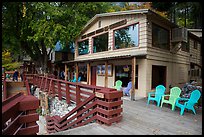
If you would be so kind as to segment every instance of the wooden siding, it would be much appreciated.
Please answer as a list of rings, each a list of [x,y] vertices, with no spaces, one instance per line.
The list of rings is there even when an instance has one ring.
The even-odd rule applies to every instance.
[[[147,43],[149,43],[152,41],[148,40],[147,39],[147,35],[146,30],[147,22],[146,15],[134,14],[135,15],[131,15],[123,16],[125,15],[110,17],[104,17],[103,19],[99,19],[101,22],[101,28],[112,24],[122,20],[127,19],[127,24],[115,28],[108,31],[109,32],[108,37],[108,51],[97,53],[92,54],[92,48],[91,44],[93,44],[92,36],[93,37],[97,35],[90,36],[89,39],[89,49],[91,50],[90,54],[77,56],[76,54],[75,58],[76,56],[75,60],[86,60],[99,58],[106,57],[124,55],[133,55],[146,54],[143,49],[138,48],[138,47],[134,48],[121,49],[113,50],[114,46],[114,30],[121,28],[121,27],[130,25],[135,23],[139,23],[139,46],[140,47],[146,47]],[[87,31],[80,35],[85,35],[94,31],[98,29],[98,21],[90,27]],[[140,30],[140,27],[141,28],[143,29]],[[77,39],[80,40],[82,39]],[[103,31],[102,33],[104,33]],[[113,52],[110,52],[111,51]],[[132,52],[129,52],[130,51]]]

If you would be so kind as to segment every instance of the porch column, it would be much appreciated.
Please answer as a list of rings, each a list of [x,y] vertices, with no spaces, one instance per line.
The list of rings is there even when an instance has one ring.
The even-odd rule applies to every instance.
[[[78,81],[78,77],[79,69],[78,63],[76,63],[76,81]]]
[[[90,70],[91,66],[90,68],[90,63],[87,63],[87,85],[90,85],[91,81],[90,83],[90,74],[91,68]]]
[[[133,57],[132,60],[132,84],[131,95],[131,99],[132,101],[135,100],[135,83],[136,69],[136,57]]]
[[[108,61],[105,61],[105,87],[108,87]]]
[[[57,79],[60,79],[60,66],[56,66],[58,67],[58,74]]]
[[[67,64],[65,64],[65,81],[67,81],[67,75],[68,77],[67,73],[68,75],[67,71],[68,73]]]

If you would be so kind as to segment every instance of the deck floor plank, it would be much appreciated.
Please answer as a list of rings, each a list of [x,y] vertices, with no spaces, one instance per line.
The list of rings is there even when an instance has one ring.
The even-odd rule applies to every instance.
[[[156,104],[151,102],[148,106],[147,103],[147,99],[142,99],[134,101],[126,100],[128,99],[123,98],[123,104],[122,106],[123,110],[122,114],[123,118],[119,123],[115,123],[110,126],[103,125],[95,123],[90,124],[80,127],[61,132],[55,133],[52,135],[77,135],[75,134],[82,135],[202,135],[202,108],[196,109],[197,115],[195,115],[190,111],[185,111],[183,116],[180,116],[180,112],[179,108],[174,111],[171,110],[171,106],[165,103],[162,108],[156,106]]]

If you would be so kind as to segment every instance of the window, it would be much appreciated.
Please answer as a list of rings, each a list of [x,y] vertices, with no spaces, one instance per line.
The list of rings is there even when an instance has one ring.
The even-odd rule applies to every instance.
[[[166,87],[166,66],[160,66],[152,65],[152,89],[156,88],[156,86],[160,85],[160,84]]]
[[[197,41],[194,40],[194,49],[197,49],[198,44]]]
[[[97,74],[100,75],[105,75],[105,65],[97,65]],[[112,76],[112,65],[110,64],[108,64],[108,76]]]
[[[80,42],[78,42],[78,55],[82,55],[90,53],[89,52],[89,43],[88,39]]]
[[[163,49],[170,50],[170,46],[169,42],[170,44],[169,34],[169,30],[163,28],[153,23],[152,26],[152,45],[153,47],[157,47]]]
[[[189,40],[187,43],[185,42],[180,43],[182,44],[181,49],[182,51],[189,52]]]
[[[105,51],[108,51],[108,33],[106,33],[101,35],[100,35],[93,38],[93,53]]]
[[[128,83],[129,82],[133,79],[131,79],[132,75],[132,65],[117,65],[119,66],[115,66],[115,73],[116,71],[115,76],[115,81],[120,80],[122,81],[122,87],[127,87]],[[136,69],[135,84],[135,89],[138,89],[138,65],[136,65]]]
[[[99,21],[98,24],[98,28],[102,27],[101,26],[101,21]]]
[[[83,81],[87,82],[87,68],[86,64],[82,64],[80,65],[79,66],[79,77],[81,77],[81,81]]]
[[[128,26],[114,31],[115,45],[115,49],[127,48],[132,47],[137,47],[139,43],[138,42],[138,24],[133,24],[135,25]]]

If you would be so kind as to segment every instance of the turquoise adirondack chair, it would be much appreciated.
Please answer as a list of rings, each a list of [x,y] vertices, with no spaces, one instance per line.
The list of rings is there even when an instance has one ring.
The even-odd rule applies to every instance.
[[[174,110],[175,104],[178,97],[179,99],[179,97],[181,93],[181,89],[178,87],[174,87],[170,89],[170,95],[164,95],[162,96],[161,105],[162,108],[163,103],[171,104],[172,106],[172,110]],[[168,100],[164,98],[168,96],[169,96],[169,99]]]
[[[161,99],[164,94],[164,93],[166,89],[163,85],[158,85],[156,88],[155,92],[149,92],[148,94],[148,98],[147,105],[148,105],[150,100],[156,101],[157,102],[157,106],[161,105],[160,104]],[[155,96],[154,97],[150,96],[154,94]]]
[[[70,81],[72,82],[76,82],[76,78],[75,75],[73,80]],[[81,77],[78,77],[78,82],[82,81],[81,80]]]
[[[179,107],[181,109],[180,111],[180,115],[183,115],[184,113],[184,111],[185,109],[192,110],[195,115],[196,113],[194,107],[195,104],[198,103],[199,97],[200,99],[201,94],[199,90],[196,90],[192,91],[192,92],[190,96],[190,98],[178,98],[176,101],[175,107]],[[184,101],[183,104],[178,102],[180,101]]]
[[[119,91],[120,90],[121,90],[122,85],[122,81],[121,80],[117,80],[115,83],[115,87],[113,87]]]

